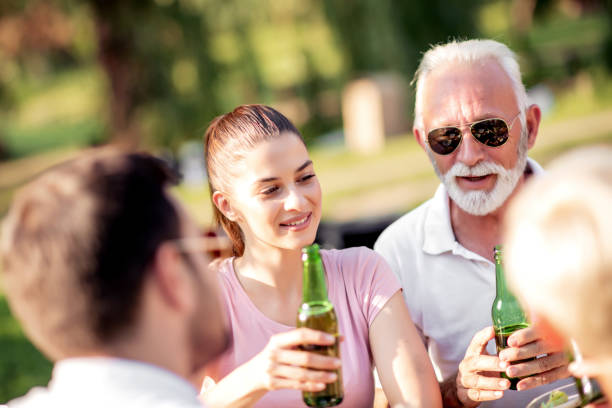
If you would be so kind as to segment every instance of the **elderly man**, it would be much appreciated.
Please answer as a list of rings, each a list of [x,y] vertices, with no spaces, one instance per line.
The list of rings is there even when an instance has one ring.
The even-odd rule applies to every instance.
[[[571,338],[577,343],[585,359],[570,366],[576,376],[597,377],[607,396],[612,396],[612,277],[612,218],[609,213],[612,206],[612,146],[599,146],[577,150],[551,162],[550,171],[527,185],[510,205],[504,224],[506,247],[507,278],[531,313],[535,326],[547,334],[546,338],[567,344]]]
[[[207,262],[197,228],[178,203],[169,196],[165,188],[172,177],[160,161],[145,154],[123,154],[109,149],[89,154],[49,171],[22,189],[17,195],[3,224],[0,251],[5,292],[12,310],[35,345],[56,363],[48,388],[34,388],[26,396],[9,403],[9,407],[186,407],[201,408],[196,389],[185,380],[224,349],[228,343],[227,330],[214,277],[207,275]]]
[[[501,220],[508,202],[530,176],[542,172],[540,166],[526,156],[536,139],[541,115],[539,107],[528,103],[518,64],[513,53],[503,44],[489,40],[471,40],[435,46],[425,54],[416,74],[416,93],[414,135],[429,157],[442,183],[432,198],[391,225],[379,237],[375,249],[384,256],[400,279],[411,315],[426,345],[440,383],[445,405],[474,407],[485,401],[481,406],[516,407],[525,406],[534,396],[545,391],[545,387],[524,391],[568,376],[566,358],[561,350],[553,349],[540,340],[532,328],[516,331],[508,341],[512,347],[496,356],[490,308],[495,297],[494,246],[501,243]],[[509,391],[509,381],[498,376],[504,370],[509,377],[526,377],[518,383],[518,391]],[[525,362],[517,361],[537,356],[542,358]]]

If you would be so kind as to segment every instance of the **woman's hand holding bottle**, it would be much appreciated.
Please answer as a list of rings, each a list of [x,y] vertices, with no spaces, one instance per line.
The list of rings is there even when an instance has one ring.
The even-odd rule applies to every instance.
[[[335,343],[335,336],[326,333],[305,328],[300,328],[272,336],[264,349],[247,363],[257,383],[257,388],[266,390],[287,389],[294,389],[313,392],[323,390],[327,383],[334,382],[337,378],[336,374],[330,371],[337,369],[342,364],[340,359],[297,349],[303,345],[311,345],[328,346]]]

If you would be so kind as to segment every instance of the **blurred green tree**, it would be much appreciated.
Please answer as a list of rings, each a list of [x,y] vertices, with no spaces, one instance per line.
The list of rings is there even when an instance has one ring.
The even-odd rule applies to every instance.
[[[481,1],[441,0],[433,0],[426,2],[416,2],[396,0],[323,0],[326,13],[341,40],[350,61],[350,69],[354,75],[380,70],[399,70],[409,76],[413,73],[417,66],[422,53],[432,44],[446,41],[452,38],[468,38],[478,34],[476,21]]]
[[[603,44],[603,51],[604,59],[608,72],[612,72],[612,0],[605,0],[605,15],[608,29],[606,34],[606,38]]]
[[[162,1],[78,0],[22,1],[11,0],[2,3],[0,11],[0,32],[4,33],[0,42],[0,53],[16,63],[22,77],[30,70],[39,79],[47,74],[56,75],[76,66],[99,64],[102,68],[108,88],[108,100],[100,114],[106,116],[108,138],[132,146],[140,144],[144,135],[144,142],[173,147],[183,138],[198,134],[205,118],[210,118],[219,111],[212,90],[216,79],[217,67],[210,57],[207,42],[208,36],[201,10],[191,7],[183,1]],[[87,7],[87,13],[94,29],[89,32],[76,33],[76,15],[82,12],[83,7]],[[83,56],[78,56],[78,34],[91,35],[89,41],[94,44],[93,51]],[[0,97],[4,106],[10,107],[16,101],[11,99],[15,92],[10,92],[10,83],[0,81]],[[35,68],[41,63],[45,66],[43,73]]]
[[[572,75],[602,55],[612,62],[611,0],[470,0],[431,0],[426,3],[392,0],[6,0],[0,2],[0,142],[10,133],[12,140],[24,139],[21,135],[37,133],[32,144],[40,147],[52,144],[46,136],[88,132],[93,136],[80,139],[95,142],[105,139],[120,140],[129,145],[163,146],[174,150],[185,139],[200,138],[211,118],[244,103],[264,103],[276,106],[291,118],[309,139],[340,126],[340,94],[347,79],[378,71],[398,71],[410,78],[428,45],[453,39],[485,35],[505,41],[526,60],[526,81],[530,86],[547,78],[557,79]],[[562,18],[545,30],[538,30],[538,23],[548,22],[563,6],[583,10],[602,10],[607,4],[607,39],[597,54],[582,44],[598,42],[602,18],[593,20],[598,26],[586,32],[578,17]],[[76,113],[87,117],[73,127],[43,119],[46,110],[63,108],[64,116],[76,115],[70,104],[87,105]],[[39,90],[53,86],[64,89],[71,85],[71,99],[54,103],[50,94],[33,108],[26,104]],[[574,28],[563,32],[565,20],[573,23]],[[27,128],[22,122],[38,124],[36,129]],[[575,44],[564,44],[569,37]],[[4,155],[12,154],[5,146]]]
[[[109,0],[89,0],[95,15],[98,41],[98,56],[108,76],[111,88],[111,128],[114,136],[131,144],[138,145],[140,132],[139,124],[146,123],[146,133],[153,136],[156,143],[172,147],[186,135],[195,136],[204,118],[211,118],[218,110],[212,89],[216,79],[217,67],[209,56],[206,22],[199,9],[191,7],[185,2],[137,0],[133,1]]]

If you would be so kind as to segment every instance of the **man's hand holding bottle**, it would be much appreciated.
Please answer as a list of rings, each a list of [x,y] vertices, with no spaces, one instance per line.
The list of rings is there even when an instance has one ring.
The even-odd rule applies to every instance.
[[[525,390],[565,378],[569,375],[567,367],[569,363],[563,351],[542,340],[535,329],[531,327],[521,329],[513,333],[508,339],[508,348],[501,350],[499,356],[488,354],[486,350],[487,343],[495,338],[495,332],[492,325],[480,331],[474,336],[460,365],[456,379],[458,400],[466,407],[476,407],[483,401],[501,399],[510,386],[510,381],[499,375],[504,372],[509,378],[518,377],[522,379],[516,384],[519,391]],[[545,355],[536,359],[531,359],[541,355]]]

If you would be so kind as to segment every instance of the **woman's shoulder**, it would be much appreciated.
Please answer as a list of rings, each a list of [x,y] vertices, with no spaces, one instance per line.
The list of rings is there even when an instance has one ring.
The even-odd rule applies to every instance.
[[[326,270],[329,275],[342,275],[343,279],[357,282],[361,282],[365,279],[370,279],[381,274],[391,273],[389,267],[384,258],[374,251],[366,247],[350,247],[352,248],[323,250],[322,255],[323,260]]]
[[[209,271],[216,273],[221,279],[225,280],[230,279],[233,275],[233,256],[228,258],[218,258],[209,263],[208,267]]]
[[[384,262],[384,259],[377,253],[371,249],[363,246],[359,247],[353,247],[341,249],[330,249],[321,251],[323,257],[328,259],[330,263],[338,264],[343,266],[347,264],[354,266],[362,265],[363,263],[378,262]]]
[[[234,273],[233,266],[233,257],[229,257],[227,258],[218,258],[209,263],[207,273],[213,273],[217,276],[220,288],[223,294],[223,298],[226,303],[233,304],[235,298],[240,297],[241,286]]]
[[[339,250],[331,250],[323,253],[323,258],[328,276],[329,285],[332,298],[340,303],[343,298],[348,299],[349,305],[348,310],[360,311],[361,315],[366,317],[369,325],[377,311],[381,309],[384,304],[400,287],[398,280],[393,274],[383,258],[377,253],[367,247],[356,247]]]

